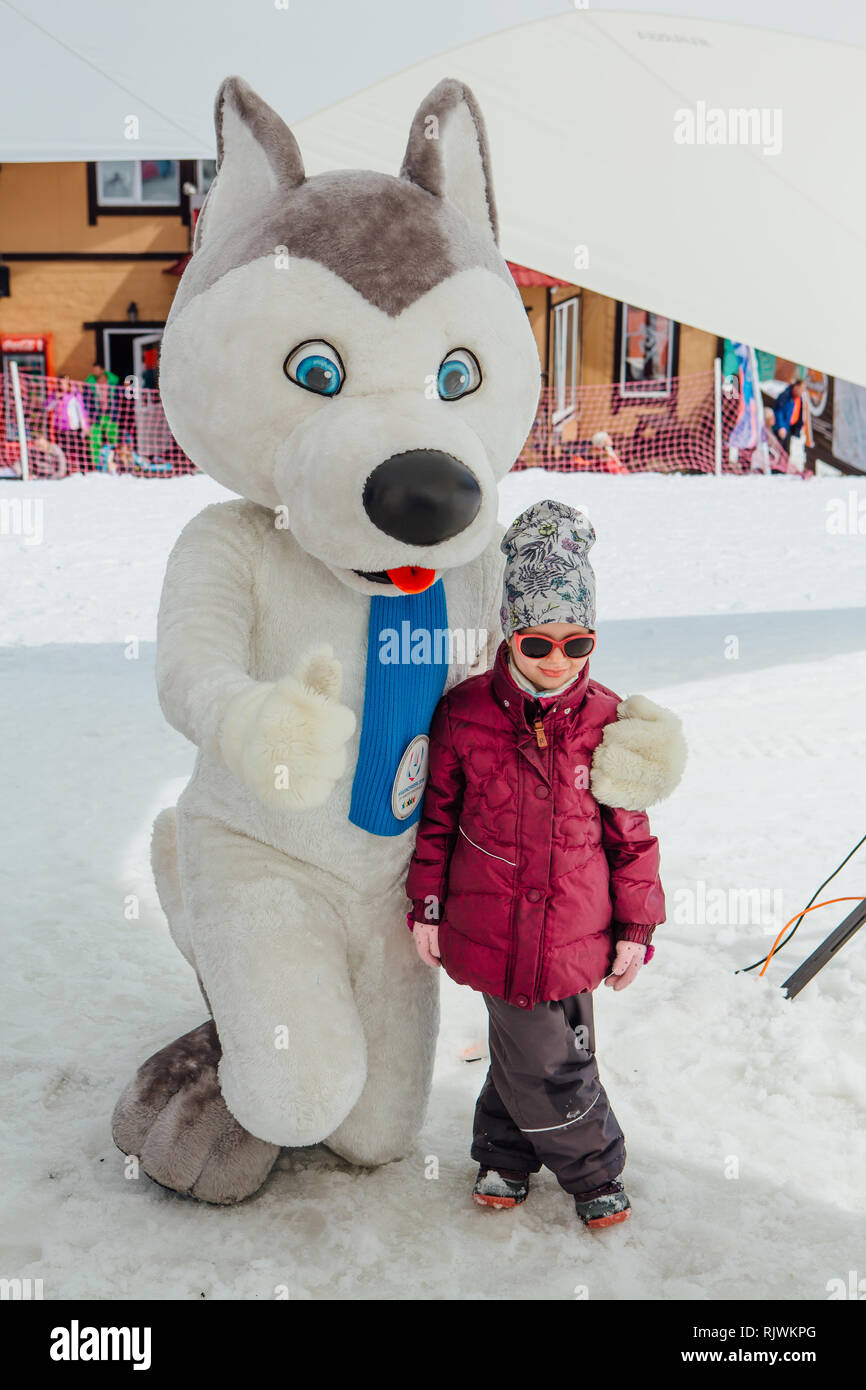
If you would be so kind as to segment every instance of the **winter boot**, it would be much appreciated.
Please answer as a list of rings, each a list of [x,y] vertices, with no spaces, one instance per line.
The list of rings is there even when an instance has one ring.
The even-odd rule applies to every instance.
[[[585,1226],[592,1229],[604,1227],[627,1220],[630,1216],[631,1210],[629,1200],[620,1181],[615,1180],[588,1192],[574,1195],[575,1206],[579,1217]]]
[[[493,1207],[499,1209],[513,1207],[525,1201],[529,1191],[529,1173],[510,1170],[497,1170],[480,1167],[472,1194],[474,1202],[479,1205]]]

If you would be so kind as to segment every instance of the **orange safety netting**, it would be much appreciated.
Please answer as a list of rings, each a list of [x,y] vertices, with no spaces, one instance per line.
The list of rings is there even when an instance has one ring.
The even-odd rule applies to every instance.
[[[534,425],[514,467],[538,467],[560,471],[585,471],[616,474],[642,471],[696,473],[716,471],[716,419],[713,371],[654,381],[584,386],[565,391],[550,386],[543,389]],[[760,449],[740,450],[731,458],[728,442],[738,414],[737,382],[728,380],[721,393],[721,472],[742,474],[767,468],[773,471],[797,473],[783,447],[768,427],[766,456]]]
[[[543,388],[534,424],[513,468],[539,467],[550,470],[626,474],[640,471],[702,473],[715,471],[717,451],[713,373],[709,371],[657,381],[595,385],[560,390],[554,386]],[[19,375],[30,476],[44,478],[98,471],[151,477],[184,475],[198,471],[172,436],[156,386],[141,386],[133,377],[116,385],[23,374]],[[731,458],[728,441],[738,413],[736,382],[727,381],[721,396],[721,466],[724,473],[746,473],[769,467],[773,472],[798,472],[769,428],[767,450],[741,450]],[[16,411],[8,372],[0,382],[0,473],[7,477],[21,476],[21,455]]]

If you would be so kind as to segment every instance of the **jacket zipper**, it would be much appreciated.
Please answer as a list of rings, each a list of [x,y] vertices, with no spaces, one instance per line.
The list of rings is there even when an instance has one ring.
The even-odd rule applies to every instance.
[[[533,995],[530,1001],[530,1006],[533,1006],[537,999],[543,967],[544,955],[544,918],[542,917],[536,973],[533,988]],[[536,707],[536,717],[533,726],[535,730],[537,741],[539,747],[547,747],[548,743],[543,727],[540,702]],[[550,865],[548,865],[548,883],[550,878]],[[544,910],[546,912],[546,896]]]
[[[509,920],[510,953],[504,989],[506,999],[513,985],[514,958],[516,953],[516,943],[514,937],[514,917],[516,897],[512,896],[511,908]],[[536,738],[537,746],[544,749],[549,745],[544,729],[540,701],[536,700],[535,705],[535,717],[533,721],[533,728]],[[543,957],[543,951],[544,933],[542,924],[539,956],[533,992],[537,995]],[[534,998],[529,1004],[534,1004]]]

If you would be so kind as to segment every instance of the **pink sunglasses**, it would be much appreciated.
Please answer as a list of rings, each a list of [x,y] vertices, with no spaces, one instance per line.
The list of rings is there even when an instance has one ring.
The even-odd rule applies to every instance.
[[[596,642],[596,633],[576,635],[558,640],[536,634],[521,635],[515,634],[515,644],[521,655],[533,660],[542,659],[549,656],[556,647],[568,658],[572,659],[588,656],[594,649]]]

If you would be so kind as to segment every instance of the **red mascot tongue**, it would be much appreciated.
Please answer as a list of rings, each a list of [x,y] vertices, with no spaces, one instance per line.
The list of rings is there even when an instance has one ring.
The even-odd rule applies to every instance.
[[[386,570],[386,573],[393,584],[405,594],[419,593],[430,587],[435,580],[436,570],[417,566],[409,565]]]

